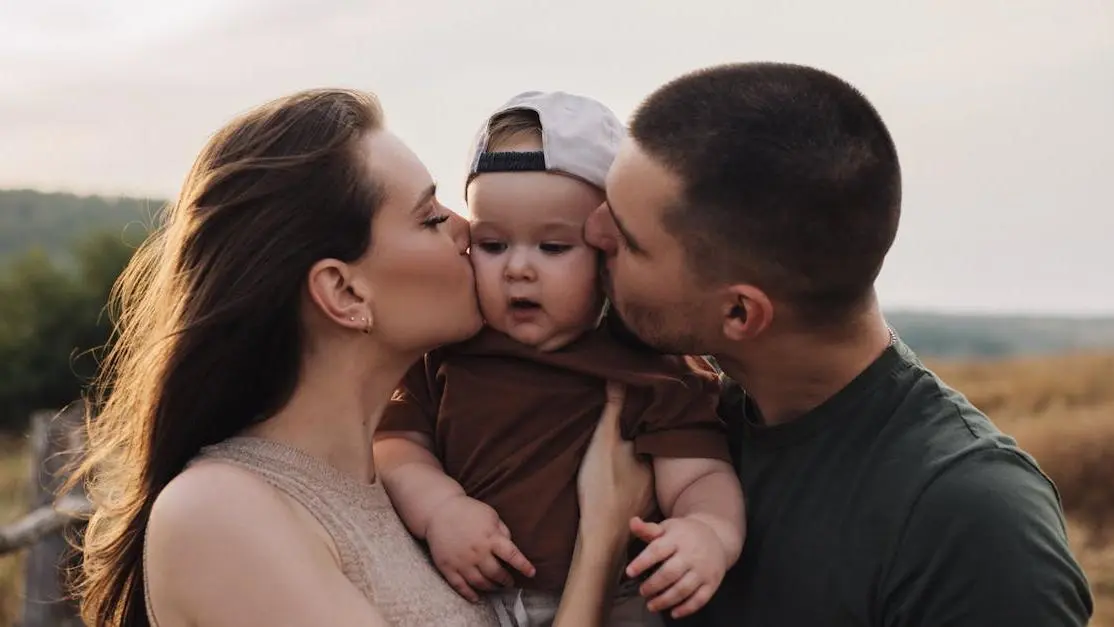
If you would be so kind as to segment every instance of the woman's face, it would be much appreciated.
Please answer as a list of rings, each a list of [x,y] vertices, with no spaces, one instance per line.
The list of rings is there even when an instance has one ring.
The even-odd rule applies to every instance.
[[[385,130],[368,134],[363,141],[370,176],[382,184],[385,200],[373,219],[370,252],[357,264],[367,278],[372,290],[373,332],[382,343],[401,352],[425,352],[441,345],[466,339],[480,330],[482,321],[475,295],[474,278],[468,256],[469,230],[465,219],[438,203],[432,178],[422,162],[400,139]]]

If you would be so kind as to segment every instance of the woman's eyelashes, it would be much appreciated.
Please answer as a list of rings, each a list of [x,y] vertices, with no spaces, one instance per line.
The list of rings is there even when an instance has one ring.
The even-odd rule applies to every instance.
[[[447,209],[441,206],[440,203],[433,199],[425,212],[425,216],[422,221],[422,226],[431,229],[436,229],[442,224],[448,221],[451,216]]]
[[[442,224],[448,221],[450,216],[447,214],[441,214],[428,217],[422,223],[425,228],[436,229]]]

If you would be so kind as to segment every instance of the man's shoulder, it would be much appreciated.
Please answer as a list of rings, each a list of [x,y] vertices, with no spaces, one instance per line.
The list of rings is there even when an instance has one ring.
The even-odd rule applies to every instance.
[[[938,462],[925,477],[908,515],[910,519],[945,515],[954,519],[967,519],[972,527],[985,526],[987,530],[998,529],[1005,531],[1019,514],[1034,515],[1045,523],[1063,530],[1063,524],[1059,496],[1054,484],[1033,458],[1006,438],[985,437],[973,435],[967,447],[957,448],[938,458]]]
[[[880,505],[896,516],[895,508],[909,510],[923,493],[937,499],[963,499],[967,491],[993,487],[999,483],[1025,481],[1058,497],[1052,483],[1029,454],[1020,448],[1015,439],[1000,430],[985,413],[972,404],[967,398],[914,358],[906,358],[865,394],[862,401],[849,410],[852,415],[837,418],[849,426],[829,431],[829,438],[816,438],[808,445],[828,450],[833,444],[830,438],[840,438],[844,449],[850,447],[859,451],[847,461],[862,468],[870,478],[860,486],[860,491],[888,495]],[[733,444],[742,438],[747,429],[747,414],[750,409],[746,393],[738,383],[724,376],[718,411],[730,430]],[[968,485],[962,484],[964,475],[979,479]]]
[[[962,393],[932,371],[918,364],[919,375],[898,413],[904,428],[917,431],[917,437],[931,462],[931,476],[924,486],[919,507],[931,506],[960,507],[962,512],[982,512],[992,519],[994,513],[1004,513],[1013,503],[1039,495],[1041,499],[1050,498],[1054,509],[1058,512],[1058,496],[1052,482],[1033,457],[1023,450],[1014,438],[999,429],[987,414],[978,408]]]
[[[1085,625],[1094,608],[1087,580],[1069,546],[1065,521],[1055,486],[1026,453],[1010,445],[994,444],[967,449],[923,484],[911,507],[905,512],[885,567],[882,599],[885,615],[917,617],[926,624],[939,624],[944,616],[961,616],[964,624]]]
[[[949,516],[967,519],[971,527],[982,527],[988,532],[1007,533],[1026,517],[1049,526],[1060,532],[1065,532],[1058,494],[1052,482],[1039,468],[1032,459],[1021,450],[1004,446],[981,448],[967,455],[937,475],[925,486],[910,517],[937,517],[944,511]]]
[[[962,392],[951,386],[934,372],[917,363],[911,365],[906,387],[894,400],[894,408],[886,427],[891,430],[896,441],[923,452],[920,456],[914,455],[913,459],[920,458],[939,474],[952,472],[953,467],[960,466],[967,472],[979,472],[986,468],[996,468],[1004,464],[1015,465],[1031,473],[1045,483],[1049,483],[1032,457],[1021,448],[1013,437],[999,429],[988,415],[972,403]]]
[[[1066,526],[1057,488],[1032,457],[963,395],[930,370],[916,364],[917,376],[892,419],[898,445],[888,454],[901,453],[902,461],[891,465],[881,481],[899,482],[910,494],[897,522],[887,585],[926,589],[903,599],[910,604],[926,603],[925,607],[905,607],[919,615],[932,616],[942,608],[932,606],[954,594],[957,606],[966,604],[970,617],[982,617],[991,623],[1012,615],[1008,601],[995,598],[1003,590],[1031,596],[1027,612],[1041,619],[1050,619],[1050,613],[1075,619],[1090,611],[1085,579],[1068,546]],[[965,597],[981,590],[985,600],[976,603]],[[1063,605],[1046,597],[1055,589]],[[939,582],[945,580],[955,583],[941,588]]]
[[[967,397],[917,361],[909,365],[904,384],[890,402],[892,411],[879,422],[877,446],[890,471],[886,473],[890,481],[906,482],[906,487],[920,494],[918,498],[968,508],[964,511],[975,511],[982,507],[994,507],[1017,497],[1022,486],[1045,493],[1059,501],[1054,485],[1041,469],[1034,458],[1021,448],[1015,439],[998,428],[987,414],[974,405]],[[999,492],[998,499],[985,499],[989,492]]]

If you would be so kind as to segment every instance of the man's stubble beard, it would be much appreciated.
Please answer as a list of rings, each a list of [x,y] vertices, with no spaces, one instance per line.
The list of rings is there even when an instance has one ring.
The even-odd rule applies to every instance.
[[[670,355],[698,355],[702,344],[692,330],[684,330],[686,318],[693,324],[698,320],[695,307],[670,307],[654,308],[636,303],[617,302],[612,278],[605,264],[601,259],[599,275],[599,284],[607,298],[608,323],[617,338],[636,349]],[[675,318],[670,322],[670,310]]]
[[[611,310],[621,328],[620,335],[624,332],[635,337],[637,341],[656,352],[673,355],[693,355],[702,354],[703,344],[691,327],[686,329],[686,322],[697,323],[693,310],[678,310],[668,307],[659,309],[635,303],[617,303],[612,299]]]

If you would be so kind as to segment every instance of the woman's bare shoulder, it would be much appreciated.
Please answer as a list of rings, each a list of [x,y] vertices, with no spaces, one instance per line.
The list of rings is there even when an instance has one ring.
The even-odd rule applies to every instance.
[[[276,491],[260,477],[252,472],[229,463],[213,460],[207,460],[190,465],[167,485],[157,497],[152,514],[153,520],[159,512],[168,520],[177,520],[179,511],[193,513],[198,506],[225,504],[240,507],[251,505],[275,506],[282,502]]]
[[[268,616],[278,621],[300,615],[309,620],[321,620],[324,600],[339,594],[321,587],[324,581],[343,589],[348,583],[336,566],[329,549],[288,500],[256,474],[229,464],[213,461],[194,464],[176,478],[156,497],[147,530],[147,575],[153,606],[163,627],[171,627],[175,624],[250,625],[261,624]],[[361,599],[365,611],[372,612],[371,606]],[[319,596],[308,591],[320,589]]]
[[[149,550],[152,554],[167,542],[176,545],[184,542],[204,544],[219,539],[230,540],[261,536],[300,536],[307,532],[281,494],[261,478],[247,470],[223,462],[207,461],[189,467],[178,476],[158,495],[153,506],[148,527]]]

